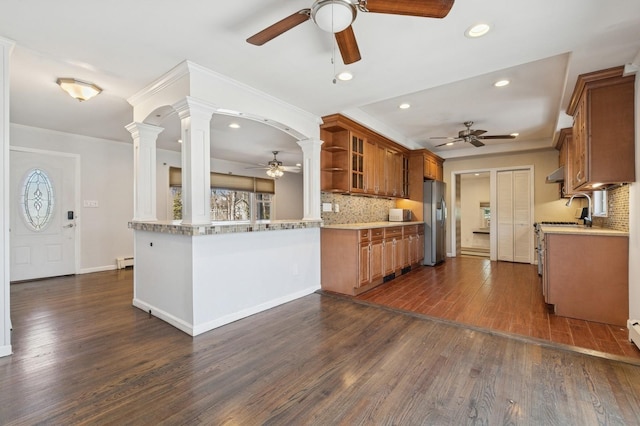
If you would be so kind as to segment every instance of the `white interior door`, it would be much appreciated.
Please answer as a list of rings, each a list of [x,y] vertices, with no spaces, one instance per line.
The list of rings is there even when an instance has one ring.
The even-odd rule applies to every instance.
[[[76,207],[75,203],[76,183],[76,157],[48,153],[10,149],[10,183],[11,217],[10,248],[11,258],[10,281],[16,281],[72,274],[76,273]]]
[[[531,263],[531,255],[533,243],[532,236],[533,230],[531,224],[531,170],[514,170],[497,172],[497,259],[506,261],[527,263]]]

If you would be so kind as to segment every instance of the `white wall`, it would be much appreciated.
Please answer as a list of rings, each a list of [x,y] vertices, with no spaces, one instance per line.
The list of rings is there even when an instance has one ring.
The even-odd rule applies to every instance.
[[[286,173],[283,177],[276,180],[275,215],[275,220],[300,220],[303,216],[303,173]],[[176,151],[157,150],[157,167],[156,171],[157,187],[156,207],[158,220],[171,220],[172,213],[169,209],[169,197],[168,178],[169,167],[181,167],[181,153]],[[226,161],[214,158],[211,162],[211,171],[219,173],[231,173],[237,175],[251,176],[268,178],[262,169],[247,169],[250,165]]]
[[[489,249],[489,234],[474,234],[473,231],[481,227],[480,202],[490,202],[490,180],[488,175],[487,177],[469,178],[462,178],[460,199],[461,203],[461,247],[477,247]]]
[[[98,200],[99,208],[81,208],[78,212],[78,230],[80,238],[80,269],[77,273],[86,273],[116,268],[116,256],[133,256],[133,233],[127,226],[133,215],[133,143],[111,141],[13,124],[11,124],[11,146],[14,146],[76,154],[80,155],[80,188],[81,200]]]

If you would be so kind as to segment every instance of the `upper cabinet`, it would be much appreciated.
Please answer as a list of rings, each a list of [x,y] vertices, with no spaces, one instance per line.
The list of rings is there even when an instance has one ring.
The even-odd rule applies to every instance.
[[[321,191],[328,192],[349,193],[403,198],[408,197],[408,150],[400,145],[339,114],[323,117],[323,123],[321,127],[321,138],[324,142],[321,149]]]
[[[579,76],[567,110],[567,114],[574,116],[574,123],[567,147],[565,166],[566,173],[565,180],[566,192],[577,191],[588,191],[603,185],[635,181],[634,120],[634,91],[635,75],[623,77],[623,67],[616,67]]]

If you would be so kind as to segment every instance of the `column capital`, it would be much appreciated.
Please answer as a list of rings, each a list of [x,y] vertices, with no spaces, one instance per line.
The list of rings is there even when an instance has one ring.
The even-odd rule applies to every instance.
[[[297,143],[303,150],[309,148],[313,148],[315,147],[320,148],[324,141],[323,141],[319,139],[318,139],[313,138],[309,139],[297,141]]]
[[[142,123],[137,122],[133,122],[125,126],[125,127],[131,134],[134,139],[142,137],[157,137],[164,129],[164,128],[153,125]]]
[[[188,96],[183,99],[177,102],[172,105],[178,114],[181,120],[192,116],[196,114],[201,115],[207,115],[211,118],[217,110],[216,106],[204,101]]]

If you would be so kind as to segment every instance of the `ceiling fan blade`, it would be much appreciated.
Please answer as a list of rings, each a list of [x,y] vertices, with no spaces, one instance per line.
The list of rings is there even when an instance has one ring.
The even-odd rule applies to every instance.
[[[283,171],[294,173],[300,173],[301,171],[301,167],[295,166],[283,166],[281,167],[285,170]]]
[[[451,137],[430,137],[430,139],[440,139],[455,140],[459,138]]]
[[[444,18],[449,12],[455,0],[368,0],[364,4],[367,11],[375,13],[395,14],[433,18]]]
[[[294,13],[270,26],[250,37],[246,41],[251,44],[260,46],[300,24],[310,19],[310,9],[306,8]]]
[[[345,30],[335,34],[335,36],[344,64],[347,65],[359,61],[361,57],[358,46],[352,26],[348,26]]]
[[[516,137],[517,136],[509,135],[490,135],[486,136],[480,136],[477,138],[485,140],[496,139],[515,139]]]
[[[435,146],[435,147],[439,147],[448,145],[452,145],[452,144],[463,140],[461,139],[455,138],[447,142],[443,143]]]
[[[469,144],[470,143],[476,147],[481,147],[485,145],[484,143],[483,143],[479,140],[474,138],[474,139],[469,140]]]
[[[487,132],[486,130],[473,130],[470,134],[470,135],[479,136]]]

